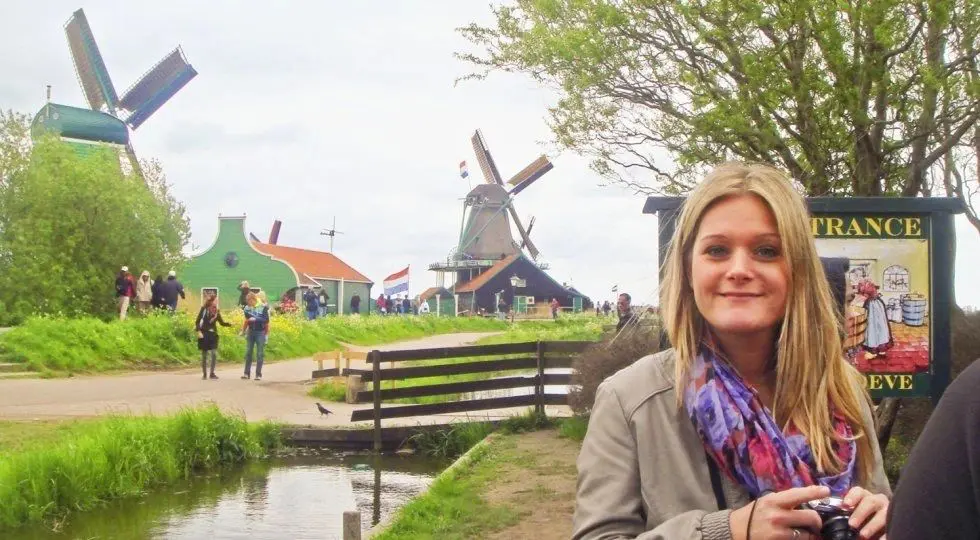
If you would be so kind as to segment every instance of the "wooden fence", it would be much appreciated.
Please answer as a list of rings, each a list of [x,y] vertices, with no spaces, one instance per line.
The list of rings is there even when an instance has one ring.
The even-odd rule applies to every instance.
[[[567,394],[546,394],[544,388],[548,385],[568,385],[571,379],[570,374],[554,374],[544,373],[551,368],[571,368],[576,355],[594,342],[576,341],[540,342],[392,351],[370,351],[366,359],[372,370],[359,372],[363,382],[371,381],[373,389],[357,393],[358,402],[371,400],[373,408],[352,411],[351,421],[374,420],[374,450],[381,451],[381,419],[408,417],[525,406],[534,406],[536,412],[543,414],[545,405],[567,404]],[[395,399],[464,393],[513,388],[533,388],[533,394],[463,400],[441,403],[381,407],[383,402]],[[490,379],[399,388],[383,389],[381,383],[386,380],[397,380],[436,376],[533,370],[533,375],[520,374]],[[410,362],[423,360],[453,360],[449,363],[435,365],[381,368],[383,362]],[[453,359],[493,356],[510,356],[521,355],[516,357],[459,361]]]

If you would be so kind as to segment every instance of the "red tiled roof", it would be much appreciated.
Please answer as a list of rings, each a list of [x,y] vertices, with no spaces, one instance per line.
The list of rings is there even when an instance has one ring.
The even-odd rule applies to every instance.
[[[516,260],[520,253],[516,253],[512,255],[500,260],[488,269],[473,279],[455,288],[456,293],[472,292],[477,290],[488,282],[492,278],[499,273]]]
[[[251,244],[260,252],[285,261],[300,275],[301,285],[316,285],[314,278],[353,281],[374,283],[369,279],[331,253],[252,241]]]

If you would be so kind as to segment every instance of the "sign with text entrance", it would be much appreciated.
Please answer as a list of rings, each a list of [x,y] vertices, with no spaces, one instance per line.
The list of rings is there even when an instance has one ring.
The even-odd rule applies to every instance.
[[[961,201],[955,198],[816,197],[806,199],[811,213],[810,224],[818,252],[827,265],[829,260],[840,266],[839,283],[832,282],[839,294],[845,319],[843,351],[846,359],[864,375],[867,388],[874,398],[891,396],[904,397],[930,396],[937,401],[948,384],[950,375],[950,317],[953,295],[952,273],[955,238],[952,215],[964,211]],[[683,197],[648,197],[643,213],[657,213],[659,226],[659,261],[662,267]]]

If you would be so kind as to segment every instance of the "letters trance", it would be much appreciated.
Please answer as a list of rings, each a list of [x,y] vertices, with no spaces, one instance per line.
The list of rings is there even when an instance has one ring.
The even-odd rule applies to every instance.
[[[923,239],[927,238],[927,226],[928,220],[918,216],[903,216],[899,215],[883,216],[851,215],[847,216],[814,216],[810,218],[811,224],[811,231],[814,237],[823,238],[843,237],[848,238],[916,238]]]

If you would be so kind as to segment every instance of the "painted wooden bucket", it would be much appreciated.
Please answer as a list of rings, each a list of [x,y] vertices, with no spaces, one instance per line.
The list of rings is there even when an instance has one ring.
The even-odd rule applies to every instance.
[[[925,323],[925,319],[927,310],[927,300],[922,294],[909,294],[901,296],[902,315],[903,323],[909,326],[921,326]]]
[[[845,331],[844,350],[860,346],[864,341],[867,328],[867,310],[859,306],[848,306],[847,311],[847,318],[845,322]]]
[[[900,298],[893,298],[888,301],[886,308],[887,319],[892,322],[903,323],[903,312]]]

